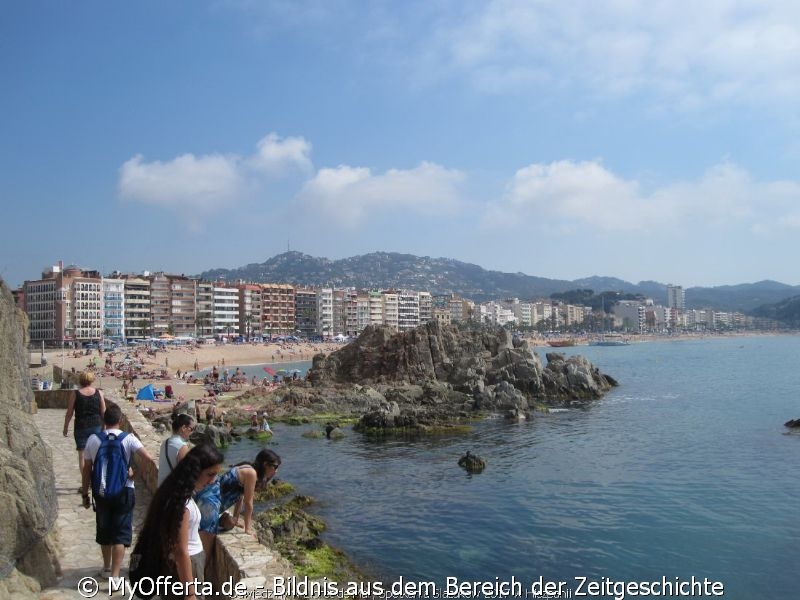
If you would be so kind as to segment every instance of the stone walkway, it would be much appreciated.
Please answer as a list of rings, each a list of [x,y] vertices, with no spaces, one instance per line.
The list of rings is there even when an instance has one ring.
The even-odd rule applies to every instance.
[[[81,484],[71,423],[70,433],[66,438],[62,434],[65,410],[61,409],[40,409],[33,417],[45,441],[52,452],[58,502],[58,515],[56,526],[58,531],[59,555],[63,576],[58,585],[42,591],[41,600],[69,600],[86,598],[78,592],[78,584],[83,577],[93,577],[99,581],[98,574],[102,566],[100,547],[95,541],[95,515],[92,509],[83,509],[81,496],[76,492]],[[134,513],[134,541],[151,496],[143,485],[136,484],[136,507]],[[97,598],[108,598],[107,587],[101,587]],[[130,549],[124,558],[122,574],[126,574]]]

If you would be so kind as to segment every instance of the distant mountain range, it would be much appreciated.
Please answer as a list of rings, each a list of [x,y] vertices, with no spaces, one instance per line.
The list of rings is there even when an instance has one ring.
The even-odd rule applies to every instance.
[[[617,278],[596,276],[572,281],[544,278],[518,273],[506,273],[484,269],[480,266],[446,258],[420,257],[408,254],[378,252],[336,260],[315,257],[294,251],[278,254],[262,263],[253,263],[236,269],[212,269],[199,274],[200,278],[211,280],[289,283],[302,286],[352,287],[364,289],[404,288],[429,291],[434,294],[452,293],[479,302],[489,300],[515,297],[525,300],[548,298],[553,294],[578,289],[591,289],[596,293],[612,291],[641,295],[662,304],[666,304],[666,284],[653,281],[644,281],[634,284]],[[756,308],[779,303],[800,294],[800,286],[792,286],[773,281],[763,281],[755,283],[712,287],[686,288],[686,308],[713,308],[717,310],[751,312]]]

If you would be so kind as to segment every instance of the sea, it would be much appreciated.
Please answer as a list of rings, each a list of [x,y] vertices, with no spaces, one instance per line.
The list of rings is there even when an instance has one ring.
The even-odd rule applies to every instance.
[[[673,591],[699,591],[693,582],[721,583],[725,599],[798,599],[797,568],[800,564],[800,437],[782,424],[800,415],[800,336],[755,336],[635,343],[628,346],[559,348],[560,353],[584,355],[621,385],[588,406],[543,414],[522,423],[496,418],[476,423],[472,433],[412,439],[371,440],[347,428],[341,440],[303,438],[303,432],[318,425],[291,426],[278,423],[270,447],[283,456],[279,476],[316,500],[312,510],[327,522],[325,541],[342,550],[376,581],[434,583],[438,594],[466,581],[496,584],[475,596],[499,597],[518,588],[500,588],[501,582],[519,582],[530,599],[535,582],[561,584],[562,597],[636,597],[647,585],[671,583]],[[229,462],[252,459],[263,444],[245,440],[228,449]],[[456,462],[468,450],[487,461],[484,472],[470,476]],[[548,350],[536,349],[542,360]]]

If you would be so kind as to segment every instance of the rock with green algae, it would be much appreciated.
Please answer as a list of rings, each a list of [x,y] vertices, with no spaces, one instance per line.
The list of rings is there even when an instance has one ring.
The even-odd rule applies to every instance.
[[[314,578],[326,577],[339,581],[355,581],[363,579],[362,575],[345,554],[322,541],[319,536],[326,528],[324,521],[304,510],[314,502],[313,497],[298,495],[286,502],[259,514],[254,520],[259,539],[262,543],[276,547],[283,557],[290,561],[299,575]]]
[[[266,485],[263,489],[256,489],[254,496],[254,500],[260,503],[265,502],[286,496],[294,492],[295,490],[294,486],[290,483],[282,480],[273,480]]]

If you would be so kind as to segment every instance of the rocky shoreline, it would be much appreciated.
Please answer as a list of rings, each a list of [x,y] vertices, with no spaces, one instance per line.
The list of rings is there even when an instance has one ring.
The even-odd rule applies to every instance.
[[[498,413],[509,419],[527,419],[548,408],[580,405],[602,397],[618,383],[610,376],[602,373],[584,357],[547,352],[545,366],[524,340],[515,339],[504,328],[444,326],[434,322],[401,334],[384,327],[367,327],[357,340],[332,353],[316,355],[305,380],[292,381],[275,390],[249,390],[225,402],[226,426],[199,424],[191,440],[195,443],[208,442],[223,446],[249,433],[248,424],[252,412],[268,411],[271,421],[293,424],[316,422],[320,426],[315,437],[339,435],[341,424],[355,422],[353,430],[368,435],[421,435],[468,430],[470,422]],[[271,486],[270,506],[256,518],[259,540],[278,549],[303,575],[357,580],[363,576],[343,553],[329,546],[319,538],[326,524],[306,510],[313,502],[308,496],[289,496],[293,491],[290,485]],[[466,456],[457,465],[478,473],[487,465],[478,457]],[[155,418],[166,426],[166,414]]]

